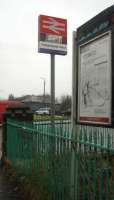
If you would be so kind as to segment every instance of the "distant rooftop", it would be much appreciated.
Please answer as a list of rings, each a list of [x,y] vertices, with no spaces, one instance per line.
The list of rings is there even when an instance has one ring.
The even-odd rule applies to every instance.
[[[28,96],[24,96],[21,100],[23,102],[43,102],[44,100],[44,96],[42,95],[37,96],[35,95],[26,95]],[[50,96],[48,95],[45,96],[45,101],[46,103],[50,103]]]

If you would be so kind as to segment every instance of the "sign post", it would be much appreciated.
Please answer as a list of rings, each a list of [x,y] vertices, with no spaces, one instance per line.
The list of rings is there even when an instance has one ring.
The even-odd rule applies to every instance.
[[[51,115],[52,127],[54,124],[55,106],[55,55],[66,55],[67,53],[67,20],[65,19],[58,18],[49,16],[41,15],[40,15],[38,19],[39,24],[38,31],[38,51],[41,53],[46,53],[50,54],[51,62],[51,101]]]
[[[55,108],[55,55],[51,54],[51,116],[52,126],[54,126],[54,122]]]

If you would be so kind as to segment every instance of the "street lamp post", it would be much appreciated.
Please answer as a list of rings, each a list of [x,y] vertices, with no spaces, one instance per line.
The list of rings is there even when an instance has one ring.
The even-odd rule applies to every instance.
[[[46,83],[45,78],[41,77],[41,78],[43,81],[43,101],[45,107],[45,87]]]

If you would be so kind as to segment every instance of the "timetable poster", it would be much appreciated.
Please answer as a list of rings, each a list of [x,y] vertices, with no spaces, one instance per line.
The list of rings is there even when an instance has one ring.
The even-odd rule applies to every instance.
[[[79,55],[78,86],[79,90],[78,91],[78,121],[81,122],[85,122],[99,124],[110,124],[111,122],[111,32],[108,32],[104,34],[89,42],[84,44],[79,47]]]

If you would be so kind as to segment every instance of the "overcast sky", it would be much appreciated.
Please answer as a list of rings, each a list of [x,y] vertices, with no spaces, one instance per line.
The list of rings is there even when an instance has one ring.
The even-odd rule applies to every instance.
[[[39,95],[43,93],[43,82],[42,77],[46,79],[46,93],[50,93],[50,55],[38,53],[38,15],[42,14],[68,19],[68,56],[55,56],[55,93],[56,97],[60,97],[62,95],[70,94],[71,96],[72,90],[72,31],[76,30],[78,26],[82,25],[85,22],[90,19],[103,10],[108,7],[114,4],[114,0],[0,0],[0,98],[7,98],[10,93],[17,97],[22,95],[31,94]]]

